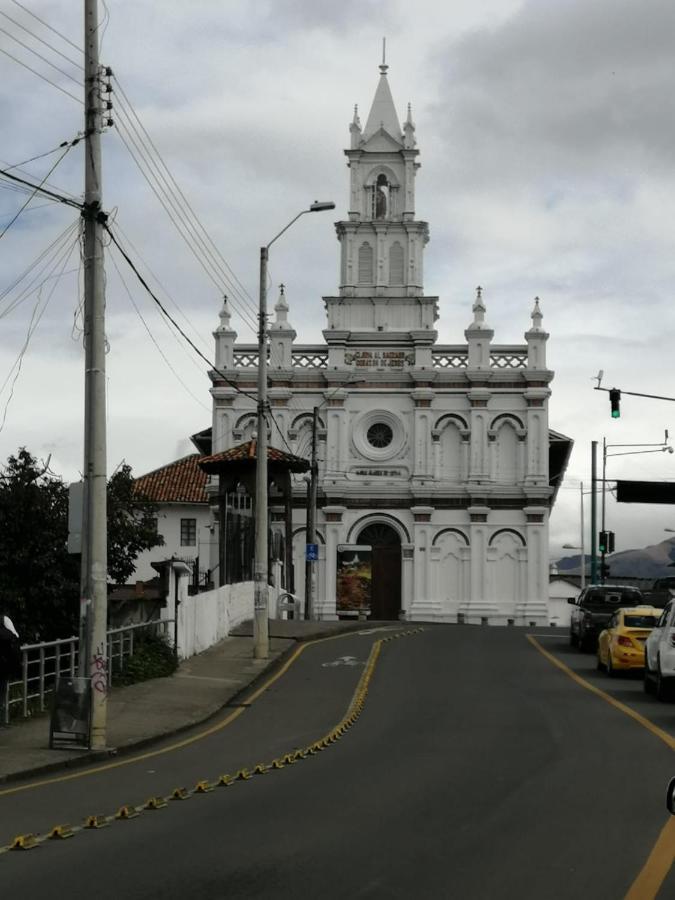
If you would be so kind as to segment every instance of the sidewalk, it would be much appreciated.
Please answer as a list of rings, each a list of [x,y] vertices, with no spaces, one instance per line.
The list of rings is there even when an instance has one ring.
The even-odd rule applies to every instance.
[[[206,651],[181,663],[175,675],[112,689],[108,701],[108,749],[103,751],[49,749],[49,714],[26,720],[20,719],[8,728],[0,728],[0,783],[86,763],[111,755],[129,752],[172,735],[203,722],[218,712],[265,672],[278,666],[298,642],[383,625],[375,622],[317,622],[270,620],[270,655],[268,660],[253,660],[252,655],[252,622],[246,622],[233,631],[232,635]]]

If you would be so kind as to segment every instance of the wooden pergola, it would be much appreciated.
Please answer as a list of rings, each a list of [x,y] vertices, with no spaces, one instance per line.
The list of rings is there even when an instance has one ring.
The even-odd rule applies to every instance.
[[[226,502],[227,494],[237,489],[238,485],[243,485],[248,495],[253,499],[255,516],[255,479],[257,455],[257,441],[254,439],[224,451],[201,458],[197,463],[206,474],[218,476],[219,556],[218,585],[226,584],[225,557],[225,540]],[[306,472],[310,467],[309,461],[270,446],[267,451],[268,463],[268,494],[273,486],[280,495],[284,504],[284,549],[285,591],[293,591],[292,483],[290,474]]]

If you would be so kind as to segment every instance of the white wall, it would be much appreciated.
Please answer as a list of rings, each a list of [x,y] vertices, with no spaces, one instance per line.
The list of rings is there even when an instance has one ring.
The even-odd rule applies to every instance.
[[[568,602],[568,598],[573,597],[576,599],[580,593],[580,588],[574,584],[562,578],[551,580],[549,587],[549,623],[554,624],[558,627],[565,628],[569,628],[572,607]]]
[[[187,589],[189,577],[185,571],[178,571],[178,654],[181,659],[186,659],[204,651],[229,635],[232,629],[246,620],[253,618],[253,582],[244,582],[220,587],[211,591],[188,595]],[[163,611],[163,618],[174,618],[176,569],[183,568],[179,562],[170,572],[168,602]],[[276,588],[269,587],[269,606],[272,613],[276,608]]]

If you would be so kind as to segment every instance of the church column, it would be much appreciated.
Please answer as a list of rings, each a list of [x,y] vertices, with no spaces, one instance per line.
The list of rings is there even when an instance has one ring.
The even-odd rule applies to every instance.
[[[432,401],[435,395],[434,390],[427,388],[419,388],[412,391],[410,395],[415,405],[414,414],[414,443],[413,478],[429,478],[432,474],[431,444],[433,419],[433,414],[431,409]]]
[[[522,624],[548,625],[548,508],[539,506],[529,506],[524,509],[526,520],[527,555],[526,568],[526,582],[524,594],[524,602],[518,606],[519,617]]]
[[[325,568],[325,588],[323,601],[317,611],[317,618],[321,620],[333,620],[337,619],[336,605],[337,575],[337,547],[339,543],[344,543],[344,531],[343,516],[346,511],[346,506],[325,506],[322,511],[325,524],[326,551]]]
[[[437,598],[432,596],[431,591],[430,551],[435,526],[430,525],[434,508],[429,506],[415,506],[410,509],[413,516],[414,524],[414,573],[413,578],[414,592],[412,608],[412,617],[417,619],[432,618],[437,618],[441,610],[441,605]]]
[[[488,401],[491,396],[491,392],[483,388],[473,388],[467,393],[471,404],[470,429],[469,472],[468,477],[469,481],[489,481],[488,438]]]
[[[528,388],[524,393],[524,397],[527,403],[527,462],[525,480],[527,484],[546,485],[548,480],[548,432],[546,400],[550,394],[549,388]]]
[[[459,612],[465,623],[476,624],[481,624],[482,619],[489,618],[497,612],[497,607],[489,596],[487,574],[488,556],[489,530],[487,522],[489,511],[488,506],[470,506],[468,510],[470,521],[469,532],[471,553],[470,570],[470,582],[468,600],[460,603]]]
[[[348,458],[348,425],[346,417],[345,400],[348,395],[347,391],[342,389],[324,394],[327,398],[326,403],[326,467],[325,476],[330,477],[344,477]]]
[[[402,559],[401,564],[402,568],[401,577],[401,603],[402,619],[409,620],[414,601],[414,555],[415,545],[412,543],[401,543],[401,549]]]

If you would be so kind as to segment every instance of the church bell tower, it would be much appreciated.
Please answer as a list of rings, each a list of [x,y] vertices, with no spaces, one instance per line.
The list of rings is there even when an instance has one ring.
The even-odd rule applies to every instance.
[[[375,94],[365,127],[361,126],[357,107],[350,125],[350,147],[345,151],[350,172],[349,208],[346,220],[337,223],[336,228],[341,250],[339,297],[325,297],[329,324],[324,334],[329,346],[343,340],[349,345],[372,343],[411,347],[420,342],[427,345],[435,340],[434,323],[437,317],[437,298],[423,296],[423,252],[429,237],[428,224],[415,218],[415,177],[420,166],[410,103],[402,127],[397,115],[387,76],[388,67],[383,61]]]

